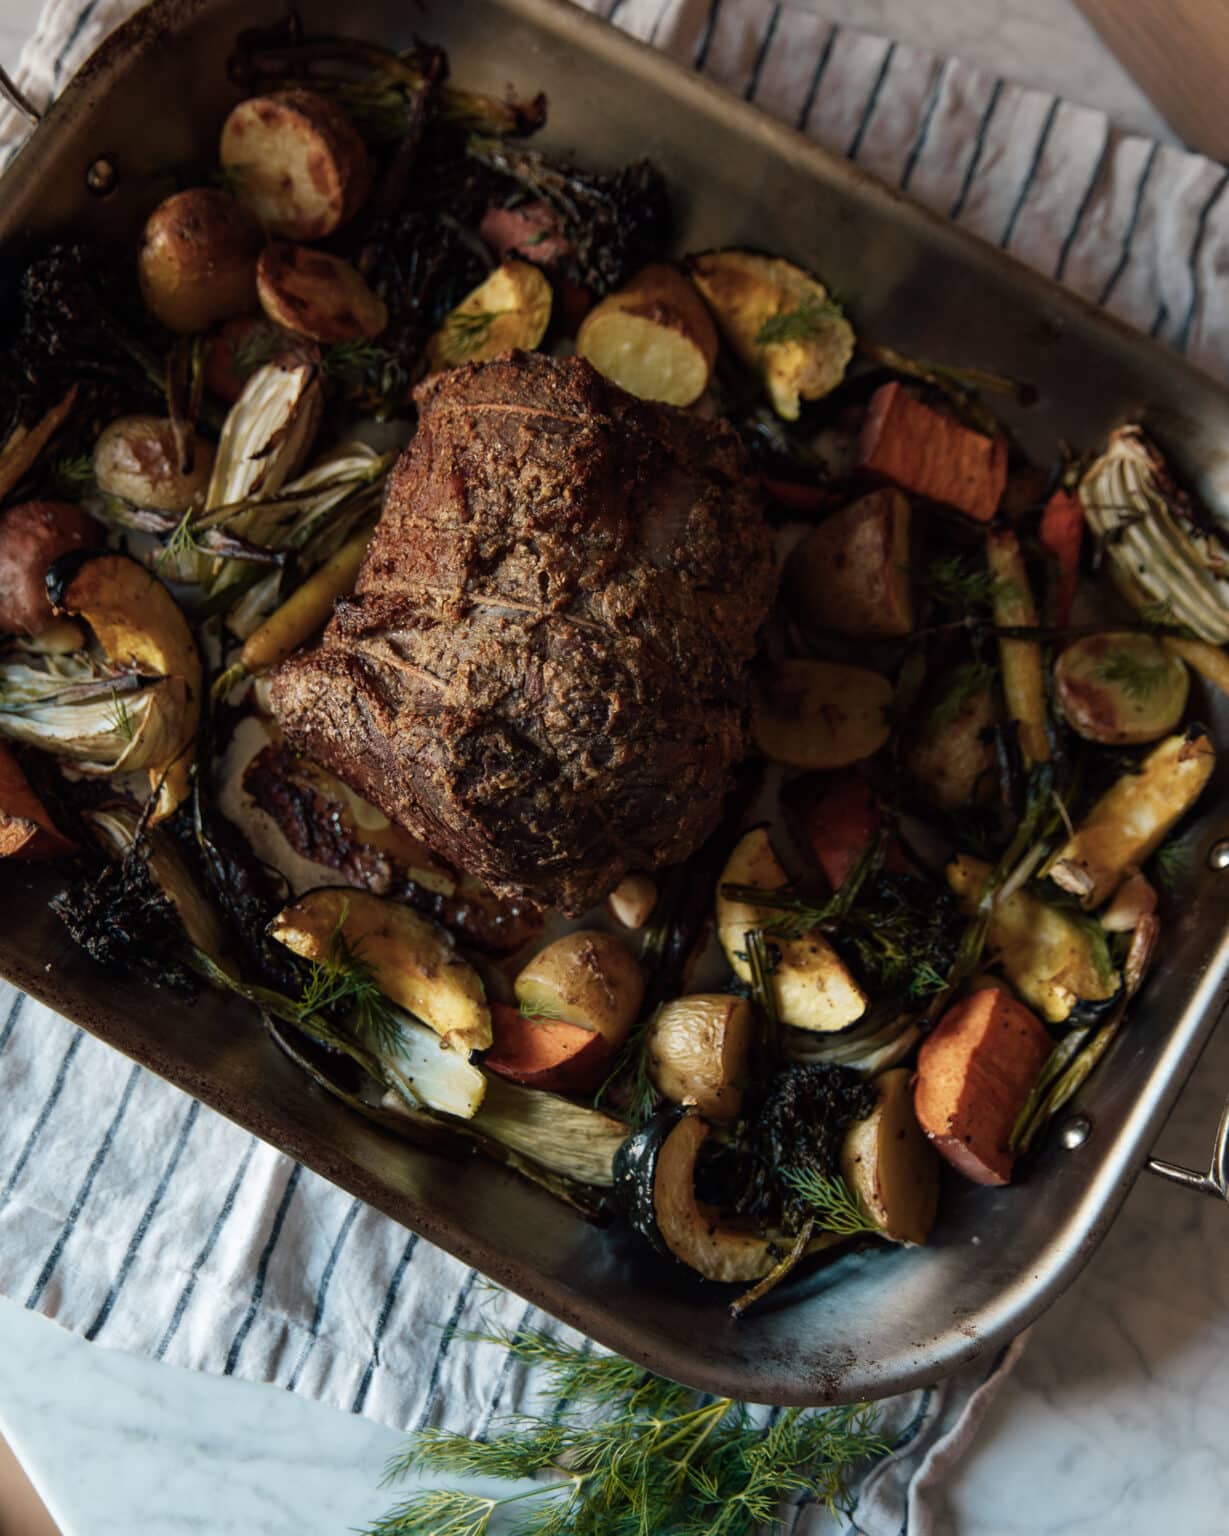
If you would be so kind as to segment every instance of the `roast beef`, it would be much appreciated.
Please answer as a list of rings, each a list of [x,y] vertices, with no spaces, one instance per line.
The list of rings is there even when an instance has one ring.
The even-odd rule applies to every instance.
[[[341,602],[318,647],[290,658],[275,675],[271,707],[292,742],[452,863],[507,893],[577,914],[602,898],[629,869],[650,870],[688,856],[711,831],[746,739],[747,667],[774,591],[774,570],[758,492],[733,430],[678,409],[642,402],[610,384],[583,361],[516,353],[435,376],[418,388],[419,430],[391,474],[384,507],[351,600]]]

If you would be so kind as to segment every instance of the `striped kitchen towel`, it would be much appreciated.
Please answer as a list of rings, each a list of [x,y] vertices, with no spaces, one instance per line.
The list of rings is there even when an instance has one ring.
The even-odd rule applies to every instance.
[[[0,1292],[98,1342],[193,1368],[265,1381],[402,1428],[440,1421],[478,1435],[533,1394],[532,1377],[493,1347],[456,1342],[457,1329],[548,1321],[454,1261],[112,1052],[42,1007],[0,987]],[[590,0],[589,6],[942,212],[1226,375],[1229,299],[1214,279],[1229,257],[1228,172],[1204,158],[1115,133],[1101,114],[999,80],[975,68],[831,25],[809,11],[765,0]],[[888,1406],[901,1446],[863,1481],[841,1530],[876,1536],[931,1529],[925,1493],[964,1448],[1015,1351]],[[101,38],[134,7],[126,0],[51,0],[16,73],[19,85],[40,105],[61,87]],[[791,1528],[804,1536],[835,1528],[820,1511],[801,1506]],[[0,158],[19,142],[21,123],[14,115],[0,118]]]

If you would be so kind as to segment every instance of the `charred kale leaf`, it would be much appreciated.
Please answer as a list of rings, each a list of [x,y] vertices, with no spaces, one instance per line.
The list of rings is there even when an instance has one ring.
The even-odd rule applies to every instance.
[[[102,967],[129,975],[135,973],[152,984],[191,996],[198,990],[197,979],[175,955],[183,940],[174,906],[158,888],[139,849],[135,846],[128,856],[82,879],[51,900],[51,908],[62,920],[75,941]]]

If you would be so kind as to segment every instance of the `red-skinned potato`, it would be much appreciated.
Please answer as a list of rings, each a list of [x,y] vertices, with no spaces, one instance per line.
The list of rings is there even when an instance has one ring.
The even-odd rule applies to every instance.
[[[530,1015],[559,1019],[603,1035],[612,1050],[622,1044],[640,1011],[646,976],[638,962],[616,936],[597,930],[578,930],[548,944],[519,972],[514,987],[521,1010]]]
[[[1000,1186],[1010,1181],[1015,1159],[1008,1142],[1013,1126],[1051,1050],[1051,1038],[1043,1023],[1026,1007],[1000,989],[977,991],[948,1009],[920,1048],[914,1087],[914,1106],[919,1124],[941,1156],[974,1183]]]
[[[263,249],[257,267],[257,288],[260,305],[270,320],[297,335],[328,344],[375,338],[388,324],[388,309],[351,263],[321,251],[275,241]]]
[[[0,858],[16,858],[26,860],[53,858],[72,853],[74,844],[56,829],[48,813],[34,792],[19,764],[6,746],[0,743]]]
[[[215,457],[214,445],[197,433],[191,433],[191,467],[185,471],[181,464],[172,421],[165,418],[136,414],[118,418],[106,427],[95,444],[93,463],[96,484],[102,493],[113,495],[138,507],[164,511],[180,515],[203,504]]]
[[[230,195],[216,188],[191,188],[171,195],[155,208],[145,224],[138,252],[138,275],[143,298],[154,315],[173,332],[190,333],[204,330],[222,320],[252,310],[256,295],[256,263],[261,247],[261,231],[250,213]]]
[[[494,1003],[491,1008],[493,1043],[483,1062],[485,1067],[509,1079],[532,1087],[565,1094],[584,1095],[595,1092],[609,1072],[613,1051],[603,1034],[563,1020],[525,1017],[516,1006]]]
[[[792,781],[783,794],[783,801],[799,825],[803,838],[834,890],[839,889],[871,841],[878,835],[881,819],[878,796],[867,781],[853,774],[830,777],[811,775]],[[884,868],[893,873],[907,873],[908,863],[898,840],[892,837],[885,851]]]
[[[787,569],[787,583],[800,619],[810,627],[854,637],[903,636],[911,632],[914,620],[909,571],[910,506],[900,491],[889,487],[870,493],[838,511],[815,527],[794,550]]]
[[[13,506],[0,513],[0,633],[39,635],[55,622],[45,582],[48,567],[61,555],[101,543],[102,533],[97,523],[75,504],[49,501],[32,501]]]
[[[237,196],[271,234],[294,240],[324,239],[353,217],[367,197],[371,180],[367,149],[352,121],[337,103],[310,90],[294,89],[248,98],[233,108],[222,129],[220,148],[221,166],[234,177]]]

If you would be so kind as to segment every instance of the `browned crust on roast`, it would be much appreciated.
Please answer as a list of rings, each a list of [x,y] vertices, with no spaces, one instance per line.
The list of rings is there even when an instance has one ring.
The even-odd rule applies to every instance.
[[[685,858],[715,825],[731,768],[746,750],[746,666],[773,596],[774,575],[759,497],[733,430],[669,407],[640,402],[605,381],[585,362],[514,353],[437,376],[418,388],[419,432],[391,475],[384,511],[351,600],[341,603],[320,647],[292,658],[274,678],[273,709],[292,741],[450,861],[503,891],[579,913],[606,894],[628,869],[651,869]]]

